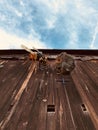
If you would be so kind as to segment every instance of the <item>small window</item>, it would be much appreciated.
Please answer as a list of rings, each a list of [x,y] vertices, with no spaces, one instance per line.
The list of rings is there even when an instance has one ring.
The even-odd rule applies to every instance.
[[[84,104],[82,104],[81,107],[83,112],[86,112],[87,110]]]
[[[47,112],[55,112],[55,105],[47,105]]]

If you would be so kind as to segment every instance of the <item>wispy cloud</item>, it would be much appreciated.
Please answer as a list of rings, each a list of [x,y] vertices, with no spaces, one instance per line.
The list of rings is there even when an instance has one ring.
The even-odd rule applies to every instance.
[[[19,40],[15,40],[11,37],[17,38],[21,40],[25,39],[24,41],[31,44],[31,42],[37,43],[36,47],[43,45],[44,47],[51,48],[55,48],[80,49],[78,48],[85,49],[91,49],[95,48],[98,49],[98,47],[96,43],[97,42],[97,38],[96,37],[98,28],[96,24],[98,20],[98,1],[96,0],[91,1],[87,0],[75,0],[71,1],[67,0],[33,0],[25,1],[27,0],[22,0],[16,1],[18,0],[11,1],[5,0],[1,0],[0,3],[0,30],[3,30],[8,37],[13,39],[13,43],[12,42],[10,43],[11,40],[4,42],[5,44],[5,48],[11,45],[11,48],[20,48],[20,44],[15,44],[14,46],[14,41],[15,42]],[[0,42],[0,46],[2,46],[1,44]]]
[[[91,49],[96,49],[97,47],[95,44],[96,39],[98,32],[98,22],[97,22],[94,32],[90,46]]]

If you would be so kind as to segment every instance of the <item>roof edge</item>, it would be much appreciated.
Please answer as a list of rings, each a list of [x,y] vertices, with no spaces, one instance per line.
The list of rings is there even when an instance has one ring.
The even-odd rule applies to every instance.
[[[71,50],[73,49],[69,50],[71,49],[39,49],[39,51],[41,51],[46,54],[58,54],[62,52],[66,52],[65,51],[70,54],[79,55],[94,55],[98,56],[98,50],[88,50],[84,49],[86,50],[78,49],[79,50],[75,49]],[[25,54],[29,53],[22,49],[12,49],[10,50],[0,50],[0,55],[5,55],[18,54]]]

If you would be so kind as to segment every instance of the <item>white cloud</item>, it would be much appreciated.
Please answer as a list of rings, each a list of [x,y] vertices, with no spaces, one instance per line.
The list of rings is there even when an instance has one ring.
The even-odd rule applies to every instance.
[[[17,16],[22,17],[22,12],[17,11],[19,10],[14,9],[14,13],[15,12]]]
[[[18,37],[14,35],[9,34],[3,30],[0,29],[0,49],[21,49],[21,44],[23,44],[29,47],[30,48],[32,48],[33,45],[34,47],[39,49],[40,48],[47,48],[47,46],[42,42],[38,39],[37,38],[33,40],[29,40]]]
[[[78,48],[78,40],[77,33],[78,32],[74,31],[70,33],[70,40],[69,44],[70,48],[74,49],[77,48]]]
[[[69,1],[67,0],[36,0],[40,5],[39,6],[43,5],[46,10],[49,10],[48,14],[49,13],[56,14],[65,12],[67,8],[67,5]]]
[[[67,6],[68,0],[36,0],[36,2],[35,2],[37,7],[38,7],[42,16],[44,16],[46,24],[47,29],[51,29],[55,27],[55,24],[59,15],[62,14],[63,14],[67,13],[67,9],[68,7]]]
[[[20,0],[20,4],[21,6],[25,6],[23,1],[21,0]]]
[[[4,15],[0,15],[0,21],[5,21],[6,20],[6,16]]]
[[[79,19],[80,17],[81,21],[84,21],[86,25],[87,22],[87,25],[89,21],[90,23],[93,19],[92,18],[96,17],[96,12],[97,14],[96,8],[95,10],[92,6],[88,6],[90,5],[85,2],[87,1],[81,0],[75,0],[76,13],[77,12],[79,16]],[[89,3],[89,2],[88,1],[88,3]],[[78,17],[78,16],[77,15],[77,17]]]
[[[8,11],[10,11],[11,14],[15,13],[18,17],[22,17],[22,13],[21,10],[20,12],[18,8],[11,5],[11,3],[10,5],[8,1],[4,1],[3,7],[5,12]],[[10,14],[9,13],[9,15],[10,15]]]
[[[98,22],[97,22],[94,32],[90,46],[90,49],[96,49],[95,43],[96,37],[98,33]]]
[[[33,0],[33,3],[31,0],[29,1],[20,0],[18,1],[16,0],[13,2],[5,0],[1,0],[0,3],[0,27],[10,32],[14,33],[11,35],[6,32],[5,32],[3,36],[7,38],[0,38],[3,42],[0,41],[0,45],[2,48],[6,48],[6,46],[10,48],[20,48],[20,44],[18,43],[23,43],[29,46],[30,45],[32,44],[38,47],[41,46],[47,47],[48,46],[44,46],[49,44],[51,45],[55,48],[56,48],[60,45],[54,44],[57,42],[57,38],[59,35],[59,38],[62,42],[62,37],[64,34],[68,34],[65,37],[65,42],[63,40],[62,44],[62,48],[64,47],[64,43],[66,42],[66,46],[69,48],[76,48],[83,47],[83,49],[86,45],[88,48],[95,48],[97,45],[97,33],[98,28],[96,27],[95,27],[98,20],[98,17],[97,0],[92,1],[86,0],[72,0],[74,1],[66,0]],[[27,37],[29,40],[21,38],[19,37]],[[92,37],[91,45],[89,42]],[[0,30],[0,35],[1,37],[1,32],[4,30]],[[43,39],[44,43],[40,40]],[[84,38],[84,34],[85,36],[87,38]],[[81,44],[84,42],[86,44]],[[96,3],[96,8],[95,6]]]
[[[49,29],[53,29],[55,27],[56,17],[50,17],[52,18],[47,18],[46,21],[47,26]]]
[[[68,0],[53,0],[51,3],[52,9],[53,7],[53,10],[56,14],[60,12],[61,13],[65,12],[67,8],[67,6]]]

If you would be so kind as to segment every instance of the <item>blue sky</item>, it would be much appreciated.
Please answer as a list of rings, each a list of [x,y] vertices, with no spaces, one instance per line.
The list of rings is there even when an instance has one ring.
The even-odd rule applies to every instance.
[[[0,0],[0,49],[21,49],[21,44],[23,44],[29,47],[30,48],[34,47],[39,48],[63,49],[98,49],[98,0]]]

